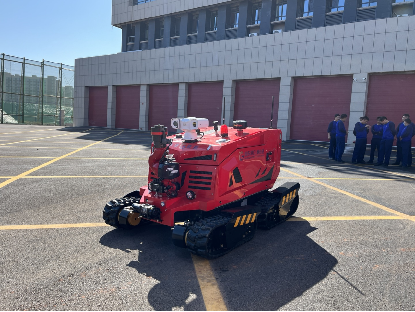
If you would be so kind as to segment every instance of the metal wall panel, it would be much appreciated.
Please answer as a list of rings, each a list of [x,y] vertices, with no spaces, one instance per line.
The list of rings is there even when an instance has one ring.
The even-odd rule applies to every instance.
[[[234,120],[246,120],[249,127],[267,128],[270,127],[272,103],[272,96],[274,96],[274,103],[273,126],[275,129],[277,126],[280,83],[280,79],[272,79],[270,80],[262,80],[240,81],[236,81],[235,95]]]
[[[149,100],[149,114],[148,118],[149,122],[149,130],[151,130],[151,127],[157,124],[160,124],[168,127],[169,131],[174,131],[171,127],[171,118],[176,118],[178,109],[178,98],[179,84],[165,84],[163,85],[150,85],[149,92],[150,99]]]
[[[294,90],[292,106],[290,133],[290,139],[298,140],[327,141],[327,128],[329,123],[333,120],[336,113],[350,115],[350,107],[353,77],[351,76],[338,76],[336,77],[296,78],[294,82]],[[345,123],[347,128],[348,122]]]
[[[108,87],[89,87],[89,109],[88,116],[89,126],[107,127],[107,116],[108,94]]]
[[[116,117],[115,126],[116,128],[133,129],[139,129],[140,103],[140,86],[118,86],[116,89]]]
[[[194,117],[204,118],[208,118],[211,127],[213,121],[219,121],[219,124],[221,124],[222,113],[223,91],[223,82],[215,82],[213,83],[196,83],[188,85],[188,97],[187,116]]]

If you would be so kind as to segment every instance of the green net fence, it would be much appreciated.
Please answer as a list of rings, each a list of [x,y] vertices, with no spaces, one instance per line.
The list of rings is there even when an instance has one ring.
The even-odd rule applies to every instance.
[[[71,126],[73,122],[74,82],[74,67],[45,61],[39,62],[16,57],[0,53],[1,59],[0,88],[0,123],[30,124]]]

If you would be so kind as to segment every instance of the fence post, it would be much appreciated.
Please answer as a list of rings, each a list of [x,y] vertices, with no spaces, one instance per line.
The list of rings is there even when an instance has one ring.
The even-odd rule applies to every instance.
[[[1,124],[3,124],[3,119],[4,97],[4,65],[5,55],[3,52],[2,56],[1,65],[1,78],[2,76],[1,83]]]
[[[41,81],[41,125],[43,125],[44,113],[44,79],[44,60],[42,60],[41,65],[41,70],[42,74]]]
[[[63,75],[63,65],[61,62],[60,71],[60,87],[59,102],[60,120],[60,126],[64,126],[64,120],[63,122],[61,121],[65,119],[64,118],[64,117],[62,119],[62,111],[64,116],[64,111],[63,113],[62,106],[62,93],[63,81],[62,83]]]
[[[21,119],[23,124],[24,124],[24,120],[25,104],[25,68],[26,62],[25,58],[23,58],[22,69],[22,89],[21,93],[22,99],[22,112],[21,110],[22,115],[22,119]]]

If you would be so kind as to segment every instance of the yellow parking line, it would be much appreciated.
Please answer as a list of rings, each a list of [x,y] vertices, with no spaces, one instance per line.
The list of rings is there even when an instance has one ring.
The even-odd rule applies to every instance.
[[[15,134],[28,133],[37,132],[46,131],[57,130],[55,129],[44,129],[42,130],[35,130],[31,131],[19,132],[14,132],[4,133],[0,133],[0,135],[9,134]]]
[[[41,138],[37,138],[29,140],[19,141],[15,142],[5,143],[0,144],[0,146],[10,145],[13,144],[29,142],[41,140],[44,140],[45,139],[58,137],[70,135],[72,133],[69,133],[65,134],[53,136]]]
[[[80,148],[65,155],[58,157],[47,162],[37,167],[31,169],[19,175],[7,180],[4,182],[0,183],[0,189],[9,184],[34,172],[53,163],[78,152],[92,146],[100,143],[104,141],[120,135],[123,131],[122,131],[112,136],[105,139],[88,145],[84,147]]]
[[[326,217],[293,217],[287,220],[290,221],[349,221],[368,220],[406,220],[407,218],[399,216],[330,216]]]
[[[225,304],[212,269],[208,260],[192,254],[192,258],[196,273],[197,277],[201,290],[205,305],[207,311],[227,311],[227,308]]]
[[[146,178],[149,176],[26,176],[21,178],[26,179],[44,179],[63,178]]]
[[[14,225],[0,226],[0,230],[24,230],[45,229],[52,229],[71,228],[75,228],[96,227],[103,227],[110,226],[104,223],[80,223],[78,224],[56,224],[24,225]]]
[[[298,177],[304,178],[308,180],[323,186],[330,189],[341,193],[350,197],[371,205],[375,207],[396,215],[400,216],[404,218],[415,222],[415,218],[387,207],[371,201],[358,196],[346,191],[337,188],[327,184],[319,181],[313,178],[308,178],[302,175],[286,169],[282,168],[280,169],[284,171],[294,175]]]
[[[408,218],[399,216],[335,216],[313,217],[296,217],[294,216],[287,220],[292,222],[319,221],[350,221],[373,220],[407,220]],[[0,230],[25,230],[48,229],[54,229],[77,228],[100,227],[106,227],[110,225],[103,223],[77,223],[73,224],[44,224],[22,225],[8,225],[0,226]],[[201,258],[194,256],[198,261]],[[201,263],[201,266],[206,266],[206,264]],[[415,217],[409,217],[413,220]]]

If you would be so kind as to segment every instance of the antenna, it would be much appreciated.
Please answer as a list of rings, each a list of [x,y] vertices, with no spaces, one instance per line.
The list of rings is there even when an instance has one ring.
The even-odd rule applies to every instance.
[[[273,121],[273,117],[274,103],[274,96],[272,96],[272,105],[271,114],[270,129],[274,128],[273,127],[272,125]]]
[[[222,114],[222,125],[225,124],[225,97],[223,97],[223,101]]]

